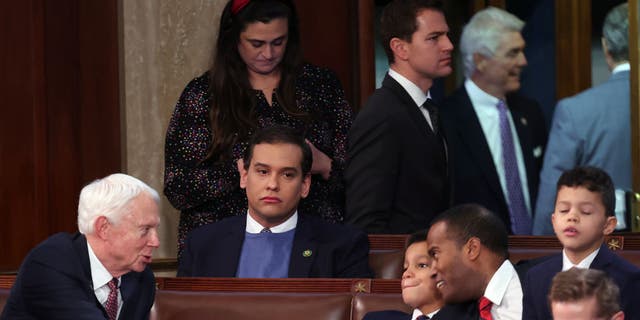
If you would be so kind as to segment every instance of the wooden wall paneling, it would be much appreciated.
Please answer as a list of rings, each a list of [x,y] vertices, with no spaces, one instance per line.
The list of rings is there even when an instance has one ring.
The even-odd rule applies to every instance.
[[[47,3],[45,24],[47,32],[45,42],[47,94],[47,110],[49,125],[48,143],[49,151],[49,189],[50,233],[62,231],[72,232],[76,230],[77,202],[80,189],[88,182],[120,170],[120,121],[118,81],[117,20],[117,1],[88,2],[84,1],[66,0]]]
[[[0,38],[5,43],[0,53],[0,87],[2,91],[2,115],[0,123],[0,209],[2,220],[0,227],[0,243],[3,253],[0,257],[0,270],[13,268],[19,264],[23,256],[47,231],[43,219],[46,215],[44,210],[46,201],[46,176],[44,168],[45,156],[43,149],[45,143],[44,116],[37,111],[43,102],[43,19],[44,11],[40,1],[7,1],[0,3]]]
[[[556,37],[556,94],[558,99],[573,95],[590,87],[591,81],[591,2],[580,0],[556,0],[555,5],[556,19],[555,23]]]
[[[375,63],[374,34],[375,4],[373,0],[358,0],[357,17],[358,24],[357,27],[357,39],[358,47],[355,52],[356,56],[353,59],[358,62],[358,77],[356,81],[359,85],[357,94],[356,105],[353,105],[354,110],[359,110],[362,105],[375,90]]]
[[[45,1],[45,37],[44,41],[45,59],[46,102],[41,111],[45,113],[48,124],[46,151],[48,163],[47,165],[49,202],[47,207],[49,232],[64,231],[70,232],[74,230],[71,220],[75,213],[72,195],[77,194],[81,181],[79,172],[83,165],[78,158],[82,151],[78,142],[80,138],[79,124],[81,126],[79,100],[81,96],[78,71],[80,67],[78,47],[78,13],[74,0],[62,0],[58,1]]]
[[[78,45],[80,66],[79,70],[80,116],[80,144],[82,151],[82,184],[121,170],[121,121],[119,83],[118,0],[109,1],[78,1],[79,11],[79,28]]]
[[[358,103],[359,96],[357,92],[358,86],[356,82],[357,61],[353,61],[353,53],[357,45],[353,40],[356,24],[354,26],[357,7],[354,0],[327,0],[320,2],[304,0],[296,0],[295,4],[300,18],[300,29],[302,46],[305,59],[312,64],[328,67],[336,73],[344,89],[347,99],[352,107]]]
[[[6,254],[0,255],[0,270],[15,270],[29,250],[45,238],[58,231],[76,231],[77,203],[79,192],[83,185],[92,180],[120,170],[120,114],[118,98],[117,0],[92,2],[75,0],[46,1],[32,0],[5,2],[0,6],[1,35],[8,48],[0,51],[0,58],[2,79],[4,115],[0,127],[0,175],[3,179],[0,185],[0,208],[3,213],[3,222],[0,226],[0,244]]]

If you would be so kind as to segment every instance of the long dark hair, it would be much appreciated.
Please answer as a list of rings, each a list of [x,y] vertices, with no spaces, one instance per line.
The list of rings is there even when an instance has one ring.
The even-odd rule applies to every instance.
[[[257,126],[255,111],[257,100],[248,78],[247,66],[238,53],[238,45],[241,32],[245,30],[248,24],[256,22],[266,23],[278,18],[286,18],[288,22],[288,39],[284,55],[279,65],[281,77],[276,93],[276,98],[284,110],[293,117],[304,118],[305,113],[299,110],[296,103],[295,86],[296,76],[302,65],[302,57],[297,14],[294,5],[291,0],[251,0],[234,13],[232,7],[234,0],[230,0],[225,7],[221,17],[216,49],[210,74],[209,96],[210,100],[210,125],[212,133],[212,141],[207,158],[214,161],[223,160],[229,156],[231,147],[238,141],[247,137]]]

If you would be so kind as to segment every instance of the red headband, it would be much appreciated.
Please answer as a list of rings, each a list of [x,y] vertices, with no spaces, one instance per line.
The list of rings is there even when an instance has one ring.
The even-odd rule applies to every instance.
[[[232,4],[231,9],[232,14],[235,15],[246,6],[249,2],[249,0],[233,0]]]

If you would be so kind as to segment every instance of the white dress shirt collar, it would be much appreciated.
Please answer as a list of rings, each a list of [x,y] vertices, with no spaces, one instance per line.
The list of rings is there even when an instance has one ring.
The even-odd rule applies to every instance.
[[[418,107],[422,106],[427,99],[430,98],[430,92],[425,93],[414,83],[399,73],[393,70],[394,69],[389,69],[388,73],[390,77],[391,77],[399,83],[411,97]]]
[[[577,264],[574,265],[569,259],[564,249],[563,249],[562,253],[563,257],[563,262],[562,271],[570,270],[573,266],[574,267],[582,269],[588,269],[594,260],[598,253],[599,253],[600,248],[599,246],[596,250],[587,256],[581,261]]]
[[[114,278],[110,273],[104,266],[95,254],[88,240],[87,245],[89,255],[89,259],[91,271],[92,281],[94,290],[100,288],[104,286]],[[120,278],[118,278],[118,282],[120,285]]]
[[[414,320],[415,320],[420,316],[424,315],[418,308],[417,308],[413,310],[413,311],[411,319]],[[432,319],[437,313],[440,309],[439,309],[425,315],[429,318],[430,319]]]
[[[272,233],[281,233],[289,231],[295,229],[297,224],[298,218],[297,210],[292,216],[282,223],[276,226],[269,228]],[[250,214],[247,211],[246,230],[247,233],[260,233],[265,227],[252,218]]]
[[[623,63],[618,65],[612,70],[612,74],[613,74],[624,71],[629,71],[630,69],[630,65],[627,61],[627,63]]]
[[[94,293],[98,301],[104,306],[111,291],[107,284],[114,278],[98,258],[93,251],[89,241],[87,241],[87,245],[93,286]],[[116,319],[119,317],[123,304],[122,295],[119,289],[122,281],[121,277],[118,277],[118,288],[117,292],[118,309]]]
[[[472,105],[475,107],[476,105],[485,106],[491,106],[494,110],[500,99],[491,95],[483,90],[479,87],[470,79],[466,79],[464,83],[465,88],[469,96],[472,101]]]
[[[507,319],[516,319],[522,316],[522,303],[523,293],[521,284],[517,273],[515,269],[507,258],[494,274],[485,289],[484,296],[490,300],[493,304],[491,311],[494,320]]]

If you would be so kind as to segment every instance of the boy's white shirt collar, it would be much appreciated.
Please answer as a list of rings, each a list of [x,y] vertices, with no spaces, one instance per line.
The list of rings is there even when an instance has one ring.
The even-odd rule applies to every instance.
[[[600,247],[598,247],[595,251],[590,254],[577,264],[575,265],[570,261],[566,253],[566,251],[564,248],[562,251],[563,260],[562,271],[570,270],[573,266],[574,267],[582,269],[588,269],[594,260],[598,253],[600,249]]]
[[[418,308],[415,308],[413,311],[411,319],[414,320],[418,318],[419,316],[424,315]],[[432,319],[437,313],[440,309],[438,309],[425,315],[430,319]]]

